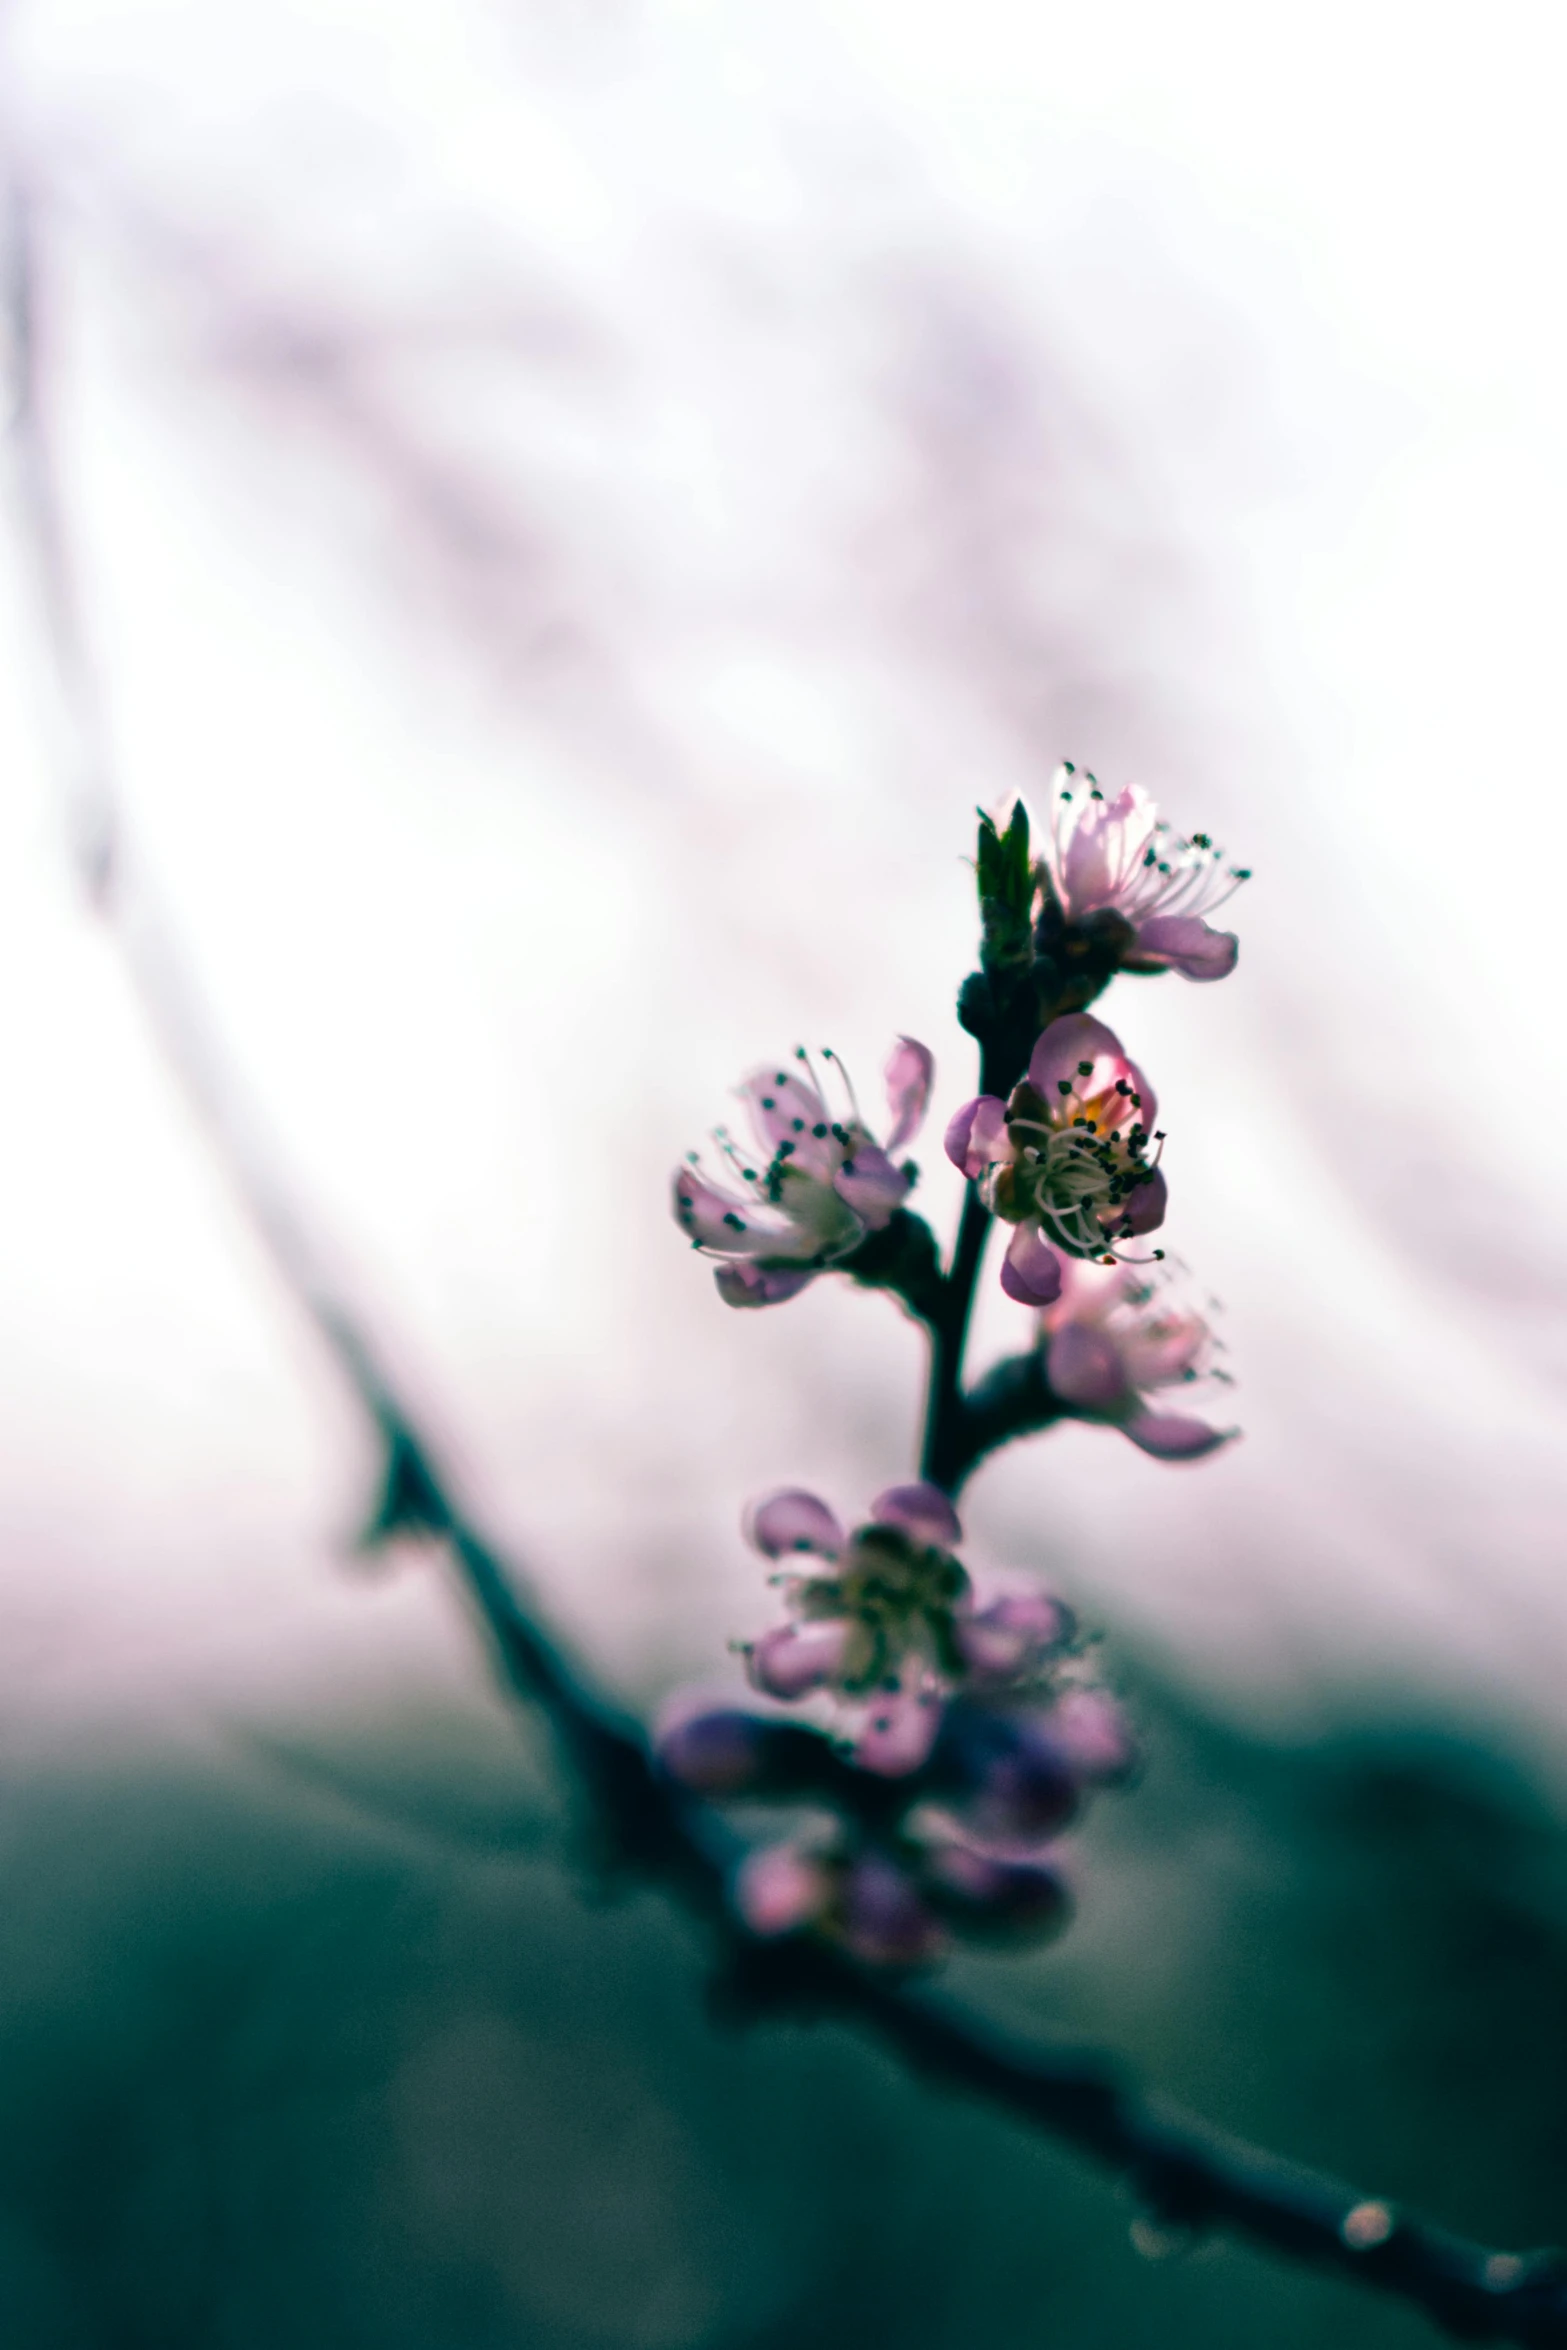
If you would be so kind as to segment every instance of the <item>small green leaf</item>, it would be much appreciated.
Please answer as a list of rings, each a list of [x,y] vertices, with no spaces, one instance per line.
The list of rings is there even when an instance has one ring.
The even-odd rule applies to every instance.
[[[1025,971],[1032,960],[1032,923],[1034,884],[1027,810],[1020,801],[1014,807],[1004,832],[984,810],[979,812],[976,870],[982,930],[981,960],[986,970]]]

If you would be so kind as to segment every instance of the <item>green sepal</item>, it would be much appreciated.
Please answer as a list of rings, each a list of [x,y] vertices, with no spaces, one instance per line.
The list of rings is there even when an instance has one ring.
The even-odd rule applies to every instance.
[[[984,969],[1006,974],[1026,970],[1032,962],[1032,926],[1035,883],[1031,856],[1028,814],[1021,800],[1015,804],[1004,832],[984,810],[979,812],[976,871],[981,924],[981,962]]]

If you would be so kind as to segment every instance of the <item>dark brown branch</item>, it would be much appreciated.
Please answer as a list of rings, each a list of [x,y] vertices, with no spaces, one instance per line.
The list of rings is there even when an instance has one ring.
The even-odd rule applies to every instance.
[[[956,1493],[968,1468],[966,1432],[967,1408],[962,1390],[962,1371],[975,1288],[993,1221],[973,1182],[966,1185],[953,1262],[946,1281],[939,1314],[930,1324],[931,1356],[920,1473],[946,1491]]]
[[[961,1408],[954,1430],[951,1457],[951,1490],[955,1491],[989,1453],[1020,1437],[1039,1432],[1073,1415],[1072,1407],[1053,1393],[1046,1375],[1046,1351],[1038,1345],[1027,1352],[1003,1358],[961,1400]]]
[[[1155,2104],[1127,2086],[1111,2059],[1012,2039],[929,1991],[870,1973],[833,1948],[811,1941],[766,1944],[745,1933],[724,1898],[739,1848],[718,1813],[674,1789],[657,1771],[643,1735],[578,1675],[521,1599],[522,1581],[458,1505],[371,1339],[321,1258],[232,1090],[161,920],[126,874],[119,811],[77,612],[37,397],[37,339],[29,220],[20,190],[8,191],[5,227],[12,499],[33,578],[61,736],[59,758],[84,894],[116,938],[152,1029],[286,1289],[307,1314],[381,1443],[384,1482],[369,1537],[416,1529],[444,1544],[485,1627],[505,1686],[544,1713],[617,1858],[674,1892],[711,1921],[725,1956],[730,2003],[755,2014],[819,2014],[872,2030],[924,2079],[980,2097],[1092,2157],[1126,2180],[1156,2220],[1181,2229],[1226,2229],[1301,2262],[1373,2285],[1419,2307],[1452,2335],[1567,2350],[1567,2265],[1559,2255],[1490,2252]],[[968,1403],[963,1465],[1024,1424],[1031,1399],[981,1390]],[[954,1268],[967,1304],[984,1232],[969,1211]]]

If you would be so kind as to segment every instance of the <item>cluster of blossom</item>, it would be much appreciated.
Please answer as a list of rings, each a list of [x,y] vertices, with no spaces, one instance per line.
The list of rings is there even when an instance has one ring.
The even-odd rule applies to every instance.
[[[832,1702],[836,1733],[727,1706],[677,1713],[659,1742],[663,1768],[684,1788],[714,1799],[783,1802],[804,1813],[803,1825],[752,1848],[735,1878],[734,1903],[752,1932],[768,1938],[809,1929],[828,1935],[870,1965],[926,1965],[956,1937],[1039,1941],[1060,1928],[1069,1910],[1057,1843],[1091,1789],[1125,1776],[1132,1744],[1113,1700],[1081,1680],[1072,1615],[1059,1600],[1037,1588],[978,1594],[955,1552],[961,1527],[949,1499],[929,1483],[890,1488],[851,1533],[820,1498],[795,1489],[776,1492],[746,1513],[748,1539],[770,1561],[802,1561],[777,1573],[788,1617],[743,1652],[754,1689],[784,1704],[821,1696]]]
[[[736,1907],[757,1935],[815,1929],[872,1963],[917,1964],[939,1953],[954,1933],[1047,1934],[1067,1909],[1054,1843],[1090,1788],[1124,1774],[1131,1750],[1113,1703],[1084,1682],[1067,1609],[1038,1590],[1000,1591],[981,1603],[955,1553],[959,1525],[947,1493],[924,1483],[891,1488],[851,1535],[817,1498],[790,1488],[749,1513],[750,1540],[774,1562],[800,1554],[813,1564],[780,1571],[788,1619],[743,1651],[753,1688],[781,1704],[828,1699],[837,1710],[836,1732],[726,1707],[683,1714],[661,1742],[665,1769],[694,1793],[805,1806],[808,1826],[754,1849],[735,1879]],[[1018,1082],[966,1102],[945,1127],[945,1151],[990,1217],[1010,1228],[999,1284],[1036,1317],[1028,1373],[1050,1416],[1111,1425],[1156,1458],[1194,1461],[1224,1444],[1227,1433],[1167,1403],[1213,1370],[1207,1320],[1182,1300],[1160,1251],[1142,1245],[1165,1223],[1168,1195],[1154,1089],[1111,1029],[1082,1007],[1118,969],[1216,980],[1235,968],[1238,941],[1203,920],[1245,878],[1203,833],[1177,839],[1135,785],[1110,798],[1067,766],[1056,775],[1044,856],[1029,863],[1027,817],[981,829],[980,901],[993,961],[972,983],[1002,1038],[989,1064]],[[841,1062],[824,1052],[833,1088],[801,1047],[792,1067],[755,1070],[741,1086],[756,1149],[716,1130],[724,1171],[716,1180],[694,1154],[674,1179],[674,1212],[731,1306],[778,1305],[833,1268],[892,1289],[936,1332],[955,1274],[899,1286],[899,1246],[916,1235],[912,1260],[935,1266],[934,1240],[906,1206],[918,1169],[896,1157],[921,1129],[934,1083],[934,1058],[916,1039],[899,1037],[886,1068],[886,1142],[871,1133]]]

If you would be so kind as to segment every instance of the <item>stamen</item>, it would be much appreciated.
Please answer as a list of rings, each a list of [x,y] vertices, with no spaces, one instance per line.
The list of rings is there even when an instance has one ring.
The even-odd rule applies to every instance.
[[[856,1126],[864,1132],[864,1122],[853,1083],[849,1073],[841,1058],[831,1048],[821,1047],[822,1059],[833,1064],[848,1099],[853,1120]]]

